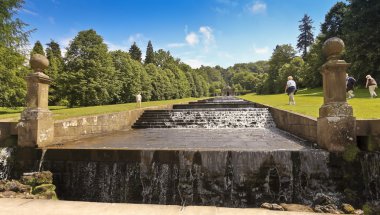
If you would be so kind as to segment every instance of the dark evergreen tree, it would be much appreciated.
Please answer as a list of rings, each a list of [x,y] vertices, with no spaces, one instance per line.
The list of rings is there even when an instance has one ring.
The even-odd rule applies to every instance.
[[[49,88],[49,104],[52,105],[59,105],[59,103],[63,98],[64,100],[64,96],[62,93],[63,89],[62,88],[63,85],[60,75],[63,71],[64,63],[59,44],[53,40],[51,40],[50,43],[47,43],[46,54],[49,61],[49,66],[45,71],[46,74],[53,80]]]
[[[81,31],[73,40],[67,49],[65,61],[65,72],[62,74],[65,92],[70,106],[84,106],[108,104],[115,100],[117,96],[118,89],[120,86],[118,80],[115,80],[115,69],[113,65],[111,56],[108,52],[107,45],[103,42],[103,38],[91,29],[92,30]]]
[[[48,59],[54,57],[59,58],[63,63],[63,59],[61,51],[60,46],[58,43],[53,40],[50,41],[50,42],[46,44],[47,46],[46,51],[46,55]]]
[[[33,48],[31,52],[31,55],[36,54],[40,54],[45,56],[44,48],[43,47],[40,41],[36,41]]]
[[[304,16],[300,22],[299,29],[301,33],[300,34],[298,37],[297,47],[302,53],[303,58],[305,58],[307,54],[307,48],[314,43],[314,38],[312,30],[314,29],[312,25],[313,22],[311,18],[306,14]]]
[[[321,25],[321,31],[323,39],[323,41],[329,38],[334,37],[338,37],[342,39],[344,39],[343,30],[343,26],[344,18],[347,13],[348,7],[345,3],[341,2],[337,2],[329,11],[325,16],[325,20],[324,21]]]
[[[154,52],[153,47],[151,41],[149,41],[147,46],[146,53],[145,61],[144,62],[145,64],[154,63]]]
[[[142,58],[142,53],[140,49],[137,45],[135,41],[130,48],[129,51],[129,55],[130,53],[131,58],[139,62],[141,62]]]
[[[325,16],[325,20],[321,25],[321,34],[316,37],[315,43],[311,45],[309,52],[304,59],[306,63],[305,68],[304,82],[305,86],[310,87],[318,87],[322,86],[322,76],[320,73],[320,67],[324,64],[326,60],[322,50],[323,43],[329,38],[334,37],[338,37],[344,40],[345,36],[343,32],[344,30],[344,18],[346,15],[348,8],[346,4],[342,2],[338,2],[333,6]]]
[[[347,14],[344,18],[344,36],[346,47],[346,55],[348,62],[352,63],[350,69],[351,72],[359,83],[363,83],[366,79],[364,77],[368,74],[372,75],[375,79],[380,80],[380,26],[379,22],[380,18],[380,0],[351,0],[348,9]]]

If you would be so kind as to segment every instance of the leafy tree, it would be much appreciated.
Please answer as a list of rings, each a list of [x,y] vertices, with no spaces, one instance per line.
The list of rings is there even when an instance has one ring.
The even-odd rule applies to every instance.
[[[325,63],[326,59],[322,51],[323,42],[329,38],[334,37],[339,37],[343,39],[345,36],[343,32],[344,28],[344,18],[347,12],[348,6],[342,2],[338,2],[332,7],[326,15],[324,21],[321,25],[321,34],[316,37],[315,43],[312,44],[308,53],[305,59],[306,64],[305,65],[304,79],[303,81],[305,86],[310,87],[318,87],[322,86],[322,77],[320,73],[321,66]]]
[[[232,79],[232,82],[235,86],[237,83],[240,87],[241,88],[240,91],[243,90],[247,90],[252,91],[254,88],[256,80],[254,73],[253,73],[245,71],[241,72],[235,73]]]
[[[29,26],[16,17],[15,16],[18,10],[20,10],[25,1],[21,0],[8,0],[6,1],[1,1],[0,6],[0,106],[5,107],[12,107],[21,106],[24,104],[24,100],[26,93],[26,84],[24,79],[25,75],[30,71],[24,66],[25,58],[22,52],[24,47],[28,44],[28,38],[31,32],[24,29]]]
[[[36,41],[33,48],[31,52],[31,55],[36,54],[40,54],[45,56],[45,53],[42,45],[40,41]]]
[[[28,25],[19,19],[14,17],[16,15],[17,11],[21,9],[24,2],[23,0],[8,0],[4,1],[1,1],[0,12],[0,45],[5,47],[10,48],[16,51],[21,51],[24,47],[24,46],[28,44],[28,38],[33,30],[24,30]]]
[[[297,83],[297,87],[305,87],[304,81],[305,77],[305,73],[304,72],[305,68],[305,64],[303,59],[300,57],[294,57],[290,62],[285,64],[280,68],[279,73],[278,80],[283,82],[284,84],[282,85],[285,85],[288,76],[292,76]]]
[[[325,62],[325,57],[322,51],[322,45],[321,37],[318,36],[315,43],[311,46],[310,50],[305,60],[306,64],[305,63],[304,79],[303,81],[305,86],[311,88],[318,87],[322,86],[322,75],[320,74],[321,68],[321,67]]]
[[[140,49],[137,45],[135,41],[130,48],[129,51],[129,53],[132,59],[137,61],[140,62],[142,61],[142,53]]]
[[[175,76],[171,70],[169,69],[163,69],[162,72],[163,70],[164,86],[164,95],[165,99],[173,99],[178,98],[178,93],[179,95],[178,88],[175,87]]]
[[[26,95],[26,83],[24,78],[28,72],[27,68],[23,64],[25,59],[24,56],[18,53],[13,50],[6,47],[0,45],[0,103],[0,107],[15,107],[24,105],[24,99]]]
[[[154,64],[159,67],[164,68],[168,68],[166,67],[170,64],[174,64],[178,65],[180,62],[180,60],[173,57],[169,51],[165,51],[162,49],[160,49],[154,53]]]
[[[145,62],[144,62],[145,64],[154,63],[154,52],[153,47],[151,41],[149,41],[147,46],[146,53]]]
[[[62,81],[60,75],[63,71],[64,67],[64,63],[59,44],[53,40],[51,40],[50,43],[47,43],[46,54],[49,61],[49,66],[45,71],[46,74],[53,80],[50,86],[49,91],[49,104],[52,105],[58,105],[59,103],[64,97],[62,94]]]
[[[282,80],[279,80],[278,77],[279,71],[281,67],[285,64],[290,62],[295,56],[296,52],[293,47],[289,44],[284,44],[286,45],[277,45],[273,52],[271,57],[269,61],[269,70],[268,77],[266,81],[263,85],[261,89],[258,90],[258,92],[263,93],[277,93],[282,92]]]
[[[360,0],[349,0],[348,10],[343,22],[346,48],[346,55],[350,63],[352,63],[350,70],[355,76],[357,80],[364,80],[365,75],[369,74],[378,79],[380,79],[380,27],[379,23],[380,17],[380,1],[376,0],[368,0],[364,1]]]
[[[119,87],[118,83],[114,81],[115,73],[115,69],[113,65],[111,56],[108,52],[107,45],[103,42],[103,38],[92,29],[79,32],[77,36],[71,42],[67,49],[65,61],[66,62],[65,69],[63,76],[65,86],[63,86],[70,106],[76,106],[74,105],[84,106],[108,104],[117,98],[118,87]]]
[[[193,75],[195,85],[197,89],[198,96],[196,97],[208,96],[209,94],[209,85],[205,79],[195,71],[194,70],[191,72],[195,73]]]
[[[325,20],[324,21],[321,25],[321,30],[322,36],[325,38],[322,38],[323,41],[329,38],[334,37],[339,37],[343,39],[344,35],[343,32],[344,26],[343,28],[344,22],[344,18],[347,13],[348,7],[345,3],[341,2],[337,2],[329,11],[325,16]]]
[[[122,103],[131,102],[135,100],[135,95],[139,92],[141,92],[141,71],[138,67],[139,63],[133,61],[128,53],[119,50],[111,52],[113,63],[116,70],[116,80],[120,81],[120,87],[118,92],[118,96],[117,103]]]
[[[314,37],[312,32],[313,28],[312,24],[313,22],[311,18],[310,18],[306,13],[300,22],[299,29],[301,33],[300,34],[298,37],[297,47],[301,52],[302,50],[302,56],[305,57],[306,57],[307,53],[307,49],[314,41]]]
[[[160,68],[151,63],[145,66],[145,69],[147,73],[151,79],[151,87],[152,91],[151,95],[151,99],[156,101],[157,100],[161,100],[165,99],[165,94],[164,92],[165,88],[165,83],[166,85],[163,75],[163,73]]]

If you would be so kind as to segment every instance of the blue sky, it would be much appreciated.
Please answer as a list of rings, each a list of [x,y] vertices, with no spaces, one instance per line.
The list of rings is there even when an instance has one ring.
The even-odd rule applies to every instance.
[[[52,39],[60,43],[63,50],[80,30],[95,29],[104,39],[110,50],[121,49],[127,51],[134,40],[144,53],[149,39],[153,44],[154,50],[162,49],[170,51],[174,57],[179,58],[193,67],[204,65],[228,67],[236,63],[243,63],[269,59],[274,47],[278,44],[292,44],[294,48],[297,40],[299,21],[306,12],[314,21],[315,35],[319,34],[320,24],[328,10],[339,0],[219,0],[26,0],[24,7],[19,12],[19,17],[33,28],[37,29],[31,36],[31,44],[38,40],[45,44]]]

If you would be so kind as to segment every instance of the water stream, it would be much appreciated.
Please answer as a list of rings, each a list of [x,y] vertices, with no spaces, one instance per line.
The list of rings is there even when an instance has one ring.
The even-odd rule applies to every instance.
[[[40,158],[38,172],[41,172],[42,168],[42,163],[43,165],[45,155],[47,151],[47,149],[42,149],[41,160]]]
[[[10,147],[3,147],[5,148],[0,148],[0,180],[4,180],[8,179],[11,173],[12,168],[13,164],[12,159],[12,155],[14,151],[14,148]]]

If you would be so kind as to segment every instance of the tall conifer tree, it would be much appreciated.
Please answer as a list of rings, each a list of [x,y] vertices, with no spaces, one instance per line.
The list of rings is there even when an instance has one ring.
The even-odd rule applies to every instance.
[[[298,37],[297,47],[302,53],[303,58],[305,58],[307,54],[307,48],[313,44],[314,40],[314,36],[312,30],[314,29],[312,25],[313,23],[312,19],[306,14],[304,16],[300,22],[299,29],[301,33],[300,34]]]
[[[40,54],[45,56],[45,53],[42,45],[40,41],[36,41],[33,48],[31,52],[31,55],[36,54]]]
[[[142,60],[142,53],[140,49],[137,45],[135,41],[130,48],[129,51],[130,56],[131,54],[131,58],[139,62],[143,61]]]
[[[149,41],[147,47],[146,51],[145,64],[154,63],[154,52],[153,47],[151,41]]]

